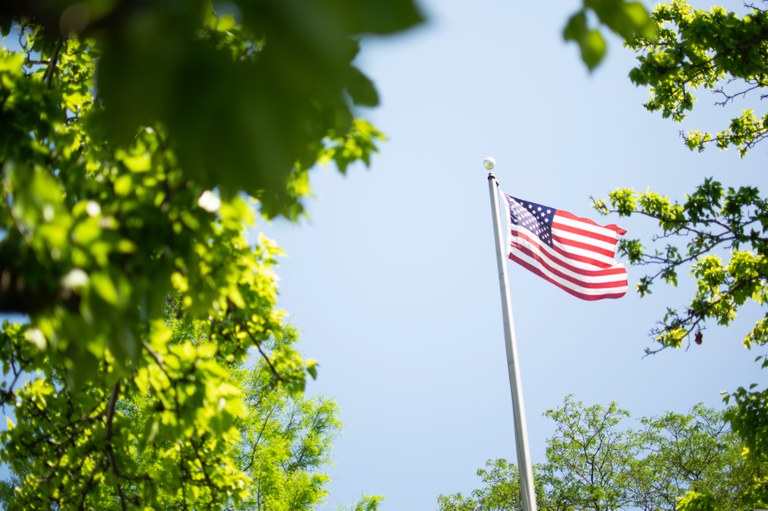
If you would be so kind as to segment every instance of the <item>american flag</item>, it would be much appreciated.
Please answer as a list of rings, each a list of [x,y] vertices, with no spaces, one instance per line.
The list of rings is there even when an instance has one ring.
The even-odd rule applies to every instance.
[[[602,226],[589,219],[581,218],[564,211],[503,194],[508,204],[510,224],[510,235],[508,240],[509,258],[572,295],[585,300],[595,300],[609,298],[619,298],[626,294],[628,287],[627,271],[623,264],[615,260],[615,251],[618,238],[627,232],[614,224]]]

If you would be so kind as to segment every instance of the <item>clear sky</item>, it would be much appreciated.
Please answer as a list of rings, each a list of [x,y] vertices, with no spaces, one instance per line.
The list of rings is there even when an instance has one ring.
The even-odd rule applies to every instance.
[[[507,193],[597,219],[590,207],[590,196],[603,197],[616,187],[652,188],[680,198],[709,175],[731,185],[765,185],[766,144],[741,160],[735,151],[688,152],[678,135],[680,129],[718,127],[723,116],[710,95],[700,96],[700,113],[682,127],[642,108],[647,93],[627,79],[633,56],[612,39],[606,63],[590,76],[579,60],[576,47],[562,43],[561,28],[580,2],[520,5],[496,0],[422,0],[428,23],[406,35],[366,43],[360,64],[378,86],[383,106],[363,113],[390,137],[369,169],[353,168],[346,178],[329,168],[313,173],[314,199],[307,202],[310,219],[295,225],[279,221],[258,226],[288,252],[279,269],[282,306],[302,333],[300,347],[305,355],[320,360],[319,380],[309,385],[309,392],[334,397],[341,406],[344,428],[335,443],[327,510],[352,502],[363,493],[384,494],[383,511],[435,509],[438,494],[470,491],[476,484],[475,471],[489,458],[515,458],[512,416],[484,156],[497,158],[496,176]],[[691,288],[660,289],[641,301],[633,291],[623,299],[583,303],[510,262],[509,273],[533,463],[544,462],[545,441],[554,427],[541,413],[560,404],[569,392],[587,404],[617,402],[636,417],[690,409],[696,402],[722,407],[720,392],[766,379],[740,342],[758,311],[750,311],[731,328],[709,328],[702,345],[643,359],[643,349],[650,345],[648,333],[667,305],[681,305]],[[636,236],[650,237],[654,226],[644,221],[609,218]],[[640,280],[642,269],[630,268],[630,285]],[[732,9],[742,3],[725,2]]]

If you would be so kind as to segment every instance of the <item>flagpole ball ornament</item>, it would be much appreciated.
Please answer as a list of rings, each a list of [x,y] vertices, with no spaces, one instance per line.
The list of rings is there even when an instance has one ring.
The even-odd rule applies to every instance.
[[[494,169],[496,164],[496,160],[492,157],[488,157],[483,160],[483,164],[485,168],[485,169],[490,171]]]

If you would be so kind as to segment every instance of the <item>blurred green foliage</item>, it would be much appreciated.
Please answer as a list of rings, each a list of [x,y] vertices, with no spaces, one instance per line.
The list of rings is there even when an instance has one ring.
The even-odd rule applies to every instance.
[[[253,206],[266,216],[283,215],[294,220],[302,213],[301,198],[311,193],[308,172],[317,163],[335,162],[342,173],[354,162],[368,163],[382,134],[367,122],[353,117],[354,102],[372,106],[378,101],[373,84],[351,63],[360,48],[355,37],[365,33],[387,33],[407,28],[420,19],[411,2],[273,2],[226,3],[227,13],[218,15],[212,2],[26,2],[3,4],[0,15],[5,32],[17,40],[21,50],[0,49],[0,161],[4,199],[0,207],[0,310],[28,313],[40,343],[56,363],[69,368],[68,382],[77,384],[91,378],[108,350],[115,359],[115,377],[120,377],[140,360],[147,325],[161,318],[167,294],[181,292],[185,313],[195,318],[241,311],[230,332],[251,344],[271,335],[279,321],[270,307],[275,292],[262,285],[257,272],[262,261],[271,264],[274,251],[269,244],[250,247],[243,227],[254,223]]]
[[[563,36],[566,41],[573,41],[579,46],[581,59],[590,71],[596,68],[604,59],[607,48],[607,43],[600,28],[604,27],[624,40],[631,41],[641,38],[647,41],[655,41],[656,33],[656,26],[642,2],[621,0],[583,0],[583,6],[568,19],[567,23],[563,30]]]
[[[94,99],[99,107],[88,109],[93,130],[98,123],[100,138],[114,145],[129,145],[140,128],[161,124],[187,178],[206,188],[217,187],[225,196],[243,191],[260,199],[263,214],[295,217],[301,212],[300,192],[289,184],[305,179],[306,172],[322,157],[328,146],[360,141],[365,146],[381,134],[355,125],[352,105],[376,106],[379,98],[371,81],[352,63],[359,50],[358,38],[366,34],[386,34],[402,30],[422,20],[411,0],[354,2],[347,0],[272,0],[213,2],[207,0],[144,2],[124,0],[50,0],[37,2],[9,2],[0,7],[0,23],[7,34],[13,20],[31,24],[25,35],[25,48],[41,60],[53,63],[40,76],[66,96],[61,103],[71,111]],[[64,77],[73,63],[90,74]],[[83,41],[79,50],[74,47],[73,40]]]

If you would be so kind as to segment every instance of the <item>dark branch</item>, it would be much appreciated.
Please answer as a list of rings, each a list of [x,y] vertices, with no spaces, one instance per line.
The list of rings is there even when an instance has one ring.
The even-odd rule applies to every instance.
[[[112,443],[113,429],[113,422],[116,409],[116,405],[120,390],[120,379],[114,386],[111,394],[106,413],[106,452],[114,479],[114,483],[118,494],[122,511],[127,511],[126,499],[120,482],[120,475],[117,468]]]
[[[57,41],[52,55],[50,59],[43,79],[45,84],[46,84],[46,88],[51,89],[52,78],[55,73],[57,69],[57,64],[59,55],[62,48],[65,42],[66,38],[61,36]]]

